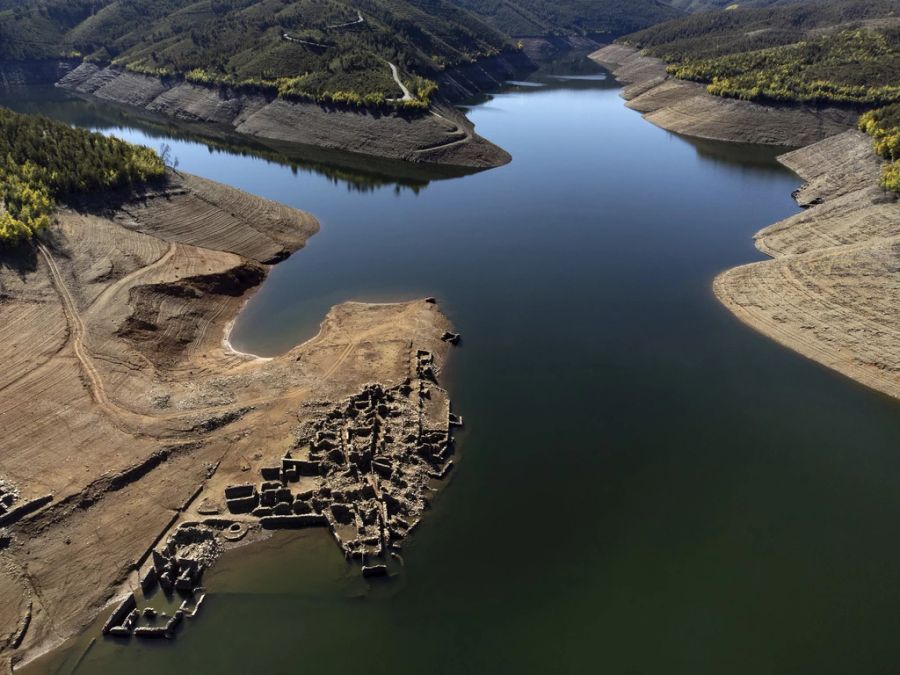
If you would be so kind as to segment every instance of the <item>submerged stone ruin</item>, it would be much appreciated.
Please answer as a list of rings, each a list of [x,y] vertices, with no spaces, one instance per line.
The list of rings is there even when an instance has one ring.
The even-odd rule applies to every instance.
[[[303,406],[295,443],[285,452],[279,464],[261,467],[259,484],[230,485],[223,491],[229,516],[211,517],[196,523],[182,523],[162,546],[153,548],[146,568],[139,576],[143,608],[136,593],[129,594],[115,608],[103,628],[103,634],[121,638],[173,638],[185,618],[194,617],[205,596],[201,584],[203,571],[213,564],[225,543],[243,538],[255,526],[267,530],[328,527],[347,559],[357,562],[365,578],[389,577],[391,557],[399,558],[402,541],[416,528],[438,483],[453,469],[451,428],[462,425],[462,419],[451,413],[448,393],[437,385],[434,356],[422,349],[415,354],[415,375],[392,389],[373,383],[341,402],[308,403]],[[171,617],[149,604],[158,590],[168,601],[176,596],[184,599]]]
[[[221,551],[220,530],[207,524],[184,523],[169,537],[163,547],[151,550],[152,564],[140,577],[142,599],[149,600],[157,589],[161,590],[166,600],[176,594],[183,599],[178,609],[170,616],[148,604],[139,610],[137,594],[133,592],[124,598],[116,607],[103,627],[102,634],[122,638],[138,637],[154,639],[173,638],[185,617],[191,618],[195,616],[205,596],[200,582],[204,570],[213,564]]]
[[[364,577],[387,575],[385,560],[415,528],[428,505],[434,481],[445,478],[453,466],[451,428],[462,421],[451,413],[449,395],[436,384],[433,355],[423,350],[416,354],[416,376],[389,390],[375,383],[337,405],[312,403],[304,406],[308,421],[302,425],[294,448],[286,452],[279,465],[262,468],[260,485],[232,485],[224,491],[228,510],[234,514],[252,514],[264,529],[277,529],[328,526],[346,557],[361,562]]]

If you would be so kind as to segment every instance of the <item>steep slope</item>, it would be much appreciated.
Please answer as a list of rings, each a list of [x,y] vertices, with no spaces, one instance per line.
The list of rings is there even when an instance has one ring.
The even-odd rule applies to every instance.
[[[15,8],[0,12],[0,60],[76,56],[100,63],[111,62],[136,72],[165,76],[177,74],[190,77],[193,81],[270,89],[293,97],[378,104],[403,95],[392,74],[389,62],[398,65],[411,90],[426,101],[432,86],[423,78],[432,78],[448,67],[468,63],[510,47],[504,36],[447,0],[297,0],[74,0],[27,0]]]
[[[716,109],[736,108],[749,109],[748,101],[777,108],[769,117],[784,116],[785,110],[805,106],[814,117],[835,118],[828,108],[842,111],[848,116],[880,109],[878,125],[863,117],[866,130],[878,139],[878,153],[894,164],[885,167],[883,185],[898,190],[898,147],[895,105],[900,101],[900,5],[891,0],[810,0],[771,9],[738,9],[700,14],[657,26],[626,37],[621,41],[629,47],[644,50],[639,58],[623,52],[616,46],[600,57],[617,65],[640,58],[646,72],[653,71],[652,81],[635,94],[644,100],[631,102],[638,109],[650,99],[657,102],[647,109],[663,127],[681,131],[675,110],[688,95]],[[699,95],[704,90],[708,95],[741,101],[737,103],[713,103]]]
[[[762,8],[799,3],[804,0],[669,0],[669,4],[680,9],[691,12],[701,12],[739,8]],[[829,0],[817,0],[822,2],[826,2]]]
[[[893,0],[807,0],[800,2],[765,8],[744,7],[742,3],[735,9],[696,14],[653,26],[623,38],[624,43],[638,48],[669,63],[680,64],[693,60],[730,56],[793,44],[820,36],[824,33],[869,28],[880,28],[900,24],[900,6]]]
[[[680,16],[682,12],[659,0],[565,0],[561,2],[546,2],[542,0],[458,0],[459,4],[481,17],[497,30],[513,36],[598,34],[596,35],[620,35]]]

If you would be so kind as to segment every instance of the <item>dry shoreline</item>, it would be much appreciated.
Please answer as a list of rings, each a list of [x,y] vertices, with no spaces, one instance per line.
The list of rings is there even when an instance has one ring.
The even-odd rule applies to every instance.
[[[743,322],[786,347],[887,395],[900,397],[900,199],[878,186],[882,161],[875,155],[870,138],[855,129],[855,114],[833,108],[819,109],[803,106],[779,108],[710,96],[700,84],[677,80],[667,75],[663,61],[644,56],[631,47],[611,45],[596,52],[590,57],[610,70],[626,86],[622,94],[629,107],[643,113],[647,120],[667,130],[689,136],[724,141],[802,148],[781,156],[778,160],[807,182],[794,196],[804,212],[765,228],[755,235],[756,247],[774,259],[725,271],[714,280],[713,288],[717,298]]]
[[[309,215],[197,177],[171,174],[166,183],[133,195],[111,195],[96,203],[60,211],[58,221],[40,246],[0,258],[0,408],[0,493],[4,483],[15,487],[18,495],[0,528],[0,665],[28,661],[85,628],[134,575],[156,541],[186,520],[231,518],[223,497],[225,486],[245,483],[297,445],[302,429],[319,418],[320,406],[336,405],[376,381],[388,388],[421,379],[421,352],[432,355],[428,376],[438,376],[449,346],[440,337],[451,325],[434,304],[423,300],[387,305],[347,303],[332,308],[316,337],[273,360],[238,354],[227,345],[228,326],[272,265],[297,250],[318,230],[318,223]]]
[[[590,58],[611,71],[618,81],[626,85],[622,93],[628,107],[642,113],[648,121],[667,130],[684,135],[711,140],[799,148],[856,127],[857,113],[836,108],[815,108],[808,106],[794,106],[774,107],[751,102],[713,96],[707,93],[703,85],[673,78],[666,73],[666,64],[661,60],[643,55],[636,49],[621,45],[610,45],[591,54]]]
[[[80,64],[59,80],[57,86],[74,93],[182,122],[213,125],[238,135],[265,141],[297,144],[376,157],[475,170],[499,167],[512,160],[508,153],[478,135],[470,121],[451,105],[433,106],[429,111],[359,111],[343,107],[291,101],[258,94],[242,94],[228,88],[199,85],[185,81],[159,78],[130,72],[111,66],[105,67],[86,62]]]
[[[796,194],[801,204],[810,204],[806,211],[762,229],[755,237],[757,247],[774,259],[728,270],[716,277],[713,288],[719,300],[744,322],[783,345],[880,392],[900,399],[900,201],[879,187],[880,163],[871,148],[871,139],[860,132],[850,131],[780,157],[780,161],[809,182]]]

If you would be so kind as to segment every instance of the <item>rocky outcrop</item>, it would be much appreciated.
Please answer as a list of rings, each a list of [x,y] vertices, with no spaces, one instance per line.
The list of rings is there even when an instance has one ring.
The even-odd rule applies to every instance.
[[[854,128],[858,115],[855,111],[831,107],[816,107],[804,105],[767,105],[710,95],[702,84],[675,79],[667,74],[665,62],[645,56],[633,48],[621,45],[610,45],[592,53],[591,58],[611,71],[618,80],[626,85],[622,93],[629,107],[642,113],[648,121],[667,130],[688,136],[713,140],[790,147],[801,147]]]
[[[269,96],[244,94],[230,88],[201,86],[173,78],[160,78],[132,73],[116,68],[83,63],[59,81],[59,86],[71,91],[185,122],[219,125],[234,133],[265,140],[304,145],[401,160],[480,169],[498,166],[511,161],[509,154],[479,136],[465,116],[451,108],[428,111],[361,111],[344,107],[292,101]]]
[[[715,280],[714,289],[720,300],[743,321],[782,344],[881,392],[900,398],[900,200],[878,186],[881,162],[872,151],[871,139],[858,131],[850,131],[783,156],[781,161],[809,182],[795,194],[806,211],[761,230],[756,236],[757,247],[774,259],[726,271]]]

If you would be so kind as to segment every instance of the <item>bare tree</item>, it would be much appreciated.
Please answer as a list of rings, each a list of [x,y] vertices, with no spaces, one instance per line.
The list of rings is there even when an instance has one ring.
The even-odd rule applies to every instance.
[[[179,160],[173,153],[171,146],[167,142],[160,145],[158,153],[161,160],[166,167],[176,171],[179,164]]]

